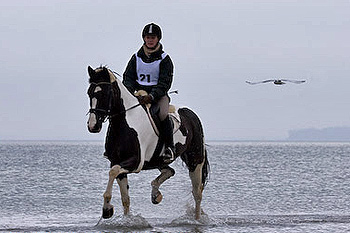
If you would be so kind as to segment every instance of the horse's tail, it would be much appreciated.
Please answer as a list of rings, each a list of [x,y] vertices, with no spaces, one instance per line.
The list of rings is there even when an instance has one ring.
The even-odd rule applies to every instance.
[[[191,146],[190,152],[185,154],[186,155],[181,156],[184,162],[186,163],[190,170],[195,168],[197,164],[203,161],[202,174],[202,183],[204,188],[207,182],[208,176],[210,171],[210,167],[208,159],[206,147],[205,142],[204,133],[202,125],[198,115],[191,110],[187,108],[180,108],[178,111],[180,115],[184,117],[186,122],[190,121],[191,128],[192,134],[191,143],[190,148]],[[197,156],[194,158],[189,158],[189,156]]]
[[[203,188],[205,187],[207,183],[210,170],[210,167],[207,155],[207,152],[206,148],[204,148],[204,163],[202,169],[202,180]],[[205,143],[204,146],[205,147]]]

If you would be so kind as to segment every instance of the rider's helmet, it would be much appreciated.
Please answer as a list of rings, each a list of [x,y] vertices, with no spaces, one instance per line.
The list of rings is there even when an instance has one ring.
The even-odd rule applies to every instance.
[[[151,24],[146,25],[143,30],[142,33],[142,38],[143,38],[148,35],[157,36],[160,41],[162,37],[162,35],[161,28],[157,25],[153,23],[149,23]]]

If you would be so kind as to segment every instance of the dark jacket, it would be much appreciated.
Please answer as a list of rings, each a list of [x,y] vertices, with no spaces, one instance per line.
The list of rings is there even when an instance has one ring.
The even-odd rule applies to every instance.
[[[134,53],[129,62],[123,75],[123,83],[131,93],[133,93],[138,90],[144,90],[154,97],[155,102],[156,101],[163,96],[166,95],[171,86],[173,78],[173,69],[174,69],[172,61],[168,54],[160,63],[160,72],[159,77],[158,84],[153,86],[145,86],[141,85],[137,82],[136,63],[136,57]],[[141,47],[137,53],[138,57],[139,57],[146,63],[150,63],[156,60],[161,59],[161,54],[164,53],[161,45],[160,49],[152,54],[148,57],[146,55],[142,47]]]

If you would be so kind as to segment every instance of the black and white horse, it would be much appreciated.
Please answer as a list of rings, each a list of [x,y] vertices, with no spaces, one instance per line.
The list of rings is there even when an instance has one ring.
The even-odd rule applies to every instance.
[[[144,107],[139,104],[137,98],[129,92],[118,78],[106,67],[100,67],[93,70],[89,65],[88,72],[90,77],[88,93],[90,100],[90,106],[88,123],[88,130],[92,133],[96,133],[100,132],[103,123],[109,118],[109,125],[105,144],[106,154],[111,163],[108,182],[104,196],[104,200],[102,218],[109,218],[113,216],[113,206],[111,203],[113,183],[116,178],[119,185],[124,214],[128,214],[130,205],[127,176],[128,173],[137,173],[142,170],[153,169],[159,169],[160,175],[150,183],[152,187],[151,199],[154,204],[158,204],[162,199],[162,195],[159,190],[160,185],[175,174],[175,171],[167,164],[163,160],[159,155],[164,149],[161,144],[147,112]],[[194,112],[187,108],[180,108],[169,114],[174,124],[174,139],[176,151],[176,157],[181,157],[189,170],[189,174],[192,184],[192,192],[195,202],[195,218],[200,220],[202,194],[207,178],[209,170],[209,164],[206,151],[202,126],[198,117]]]

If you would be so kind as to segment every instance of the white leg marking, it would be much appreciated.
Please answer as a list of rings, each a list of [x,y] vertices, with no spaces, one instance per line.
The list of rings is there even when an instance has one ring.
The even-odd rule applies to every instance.
[[[192,192],[195,202],[195,219],[198,220],[200,219],[201,211],[202,191],[203,191],[202,178],[202,169],[204,162],[203,160],[203,163],[197,165],[195,171],[189,173],[190,179],[191,177],[192,187]]]
[[[109,172],[109,178],[105,193],[104,192],[103,198],[104,196],[104,208],[108,208],[111,206],[110,201],[112,197],[112,193],[113,183],[117,176],[122,173],[127,173],[128,171],[122,168],[118,165],[116,165],[112,167]]]
[[[125,215],[129,214],[130,206],[130,201],[128,189],[128,181],[126,176],[125,178],[121,179],[123,180],[117,179],[118,184],[120,188],[121,197],[122,203],[124,210],[124,215]]]
[[[151,182],[152,190],[151,196],[153,205],[154,204],[157,204],[161,202],[162,198],[162,195],[160,191],[159,190],[160,185],[165,181],[174,175],[174,172],[170,169],[163,169],[162,168],[161,173],[156,179]]]
[[[156,187],[159,188],[162,183],[174,175],[175,174],[171,171],[173,170],[167,169],[163,169],[162,168],[161,173],[156,179],[151,182],[151,185]]]

